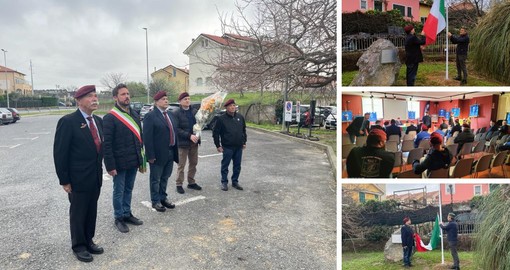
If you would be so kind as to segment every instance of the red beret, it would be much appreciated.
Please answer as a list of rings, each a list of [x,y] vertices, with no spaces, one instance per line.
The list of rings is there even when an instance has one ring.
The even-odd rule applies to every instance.
[[[74,97],[77,99],[82,97],[86,95],[91,92],[95,92],[96,90],[95,85],[86,85],[84,86],[83,86],[76,91]]]
[[[411,219],[409,217],[405,217],[403,220],[404,224],[405,223]]]
[[[387,136],[385,132],[383,130],[379,129],[372,129],[369,133],[367,139],[368,141],[368,137],[375,137],[379,140],[377,141],[385,141],[387,140]]]
[[[404,27],[404,31],[407,33],[410,33],[414,27],[413,25],[408,25]]]
[[[180,94],[178,98],[178,102],[179,101],[186,97],[189,97],[189,93],[185,92],[184,92]]]
[[[424,124],[422,124],[421,129],[423,131],[427,131],[428,130],[428,126]]]
[[[465,123],[461,126],[464,128],[470,128],[470,125],[466,123]]]
[[[234,99],[230,99],[226,101],[224,105],[224,107],[226,107],[232,104],[236,104],[235,103]]]
[[[167,96],[167,92],[165,91],[159,90],[161,91],[159,91],[155,94],[153,98],[154,98],[155,102],[156,101],[160,99],[165,96]]]
[[[434,132],[431,134],[430,141],[433,145],[442,144],[443,140],[442,136],[438,132]]]

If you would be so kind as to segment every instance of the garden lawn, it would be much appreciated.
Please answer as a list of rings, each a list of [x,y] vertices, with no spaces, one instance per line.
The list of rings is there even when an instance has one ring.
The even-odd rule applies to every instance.
[[[342,253],[342,270],[361,270],[359,269],[368,270],[383,270],[404,269],[402,261],[396,263],[385,261],[383,252],[363,252],[359,253]],[[412,260],[413,267],[410,269],[423,269],[438,270],[447,269],[452,265],[453,261],[448,249],[445,249],[444,253],[445,259],[445,264],[441,266],[441,254],[440,250],[436,250],[428,252],[417,252],[413,255]],[[477,269],[474,265],[473,257],[474,253],[472,252],[459,252],[460,267],[464,270],[473,270]]]
[[[459,86],[460,82],[452,79],[457,76],[457,72],[455,62],[449,62],[449,80],[445,79],[445,62],[425,62],[419,64],[418,72],[415,84],[415,86]],[[471,69],[471,65],[468,64],[468,73],[467,86],[503,86],[506,84],[494,80],[486,78]],[[349,86],[356,75],[358,71],[350,71],[342,73],[342,86]],[[405,64],[402,64],[397,80],[394,86],[406,86],[406,82],[405,78],[406,68]]]

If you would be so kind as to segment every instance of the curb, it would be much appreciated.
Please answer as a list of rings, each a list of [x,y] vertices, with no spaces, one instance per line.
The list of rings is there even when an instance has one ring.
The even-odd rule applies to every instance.
[[[318,148],[322,150],[326,153],[331,166],[333,171],[333,175],[336,182],[337,176],[337,158],[335,153],[332,147],[331,146],[316,142],[303,139],[283,134],[279,132],[271,131],[256,127],[251,127],[247,126],[247,128],[274,135],[278,136],[282,138],[286,138],[290,140],[302,143]]]

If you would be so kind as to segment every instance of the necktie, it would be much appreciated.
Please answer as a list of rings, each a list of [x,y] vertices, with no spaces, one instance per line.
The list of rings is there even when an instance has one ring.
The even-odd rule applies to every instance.
[[[175,141],[173,131],[173,126],[168,116],[166,111],[163,112],[163,113],[170,131],[170,146],[174,146],[175,145]]]
[[[101,144],[98,134],[98,132],[95,126],[91,116],[87,117],[87,118],[89,122],[89,128],[95,144],[96,145],[96,149],[98,153],[100,152]]]

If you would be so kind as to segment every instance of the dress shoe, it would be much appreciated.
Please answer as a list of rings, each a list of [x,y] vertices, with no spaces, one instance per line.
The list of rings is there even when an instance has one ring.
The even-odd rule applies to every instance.
[[[185,192],[182,186],[176,186],[176,189],[177,193],[182,194],[186,193]]]
[[[166,210],[165,206],[164,208],[163,205],[160,203],[152,203],[152,209],[153,207],[156,211],[161,212],[165,212]]]
[[[169,201],[167,200],[169,199],[164,199],[166,200],[162,200],[161,203],[164,207],[171,209],[175,208],[175,204],[174,204]]]
[[[102,254],[104,253],[104,249],[103,248],[99,246],[94,243],[92,243],[87,247],[87,251],[92,254]]]
[[[115,219],[115,224],[117,228],[120,232],[125,233],[129,232],[129,228],[128,227],[125,223],[124,220],[119,218],[120,219]]]
[[[139,219],[135,217],[131,214],[129,215],[131,216],[124,218],[124,222],[135,225],[142,225],[143,223],[144,222]]]
[[[461,81],[461,77],[458,76],[454,78],[454,80]]]
[[[73,251],[73,252],[76,257],[79,261],[86,262],[92,262],[93,260],[93,258],[91,254],[86,250],[82,251],[77,251],[79,252]]]
[[[190,189],[198,190],[202,190],[202,187],[195,183],[191,184],[188,184],[187,188]]]
[[[240,185],[236,183],[237,184],[232,184],[232,187],[238,190],[243,190],[243,189]]]
[[[221,185],[221,190],[226,191],[228,190],[228,187],[226,183],[225,183]]]
[[[462,80],[460,84],[463,85],[467,84],[467,80]]]

